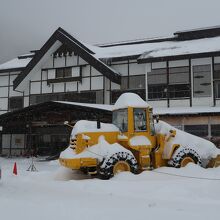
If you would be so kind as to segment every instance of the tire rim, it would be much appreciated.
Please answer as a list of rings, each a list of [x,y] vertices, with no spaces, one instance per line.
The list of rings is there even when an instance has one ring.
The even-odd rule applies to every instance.
[[[195,164],[195,161],[190,157],[185,157],[181,162],[181,167],[185,167],[189,162],[190,164],[190,162]]]
[[[127,162],[123,161],[118,161],[114,166],[113,171],[114,175],[120,172],[130,171],[130,166]]]

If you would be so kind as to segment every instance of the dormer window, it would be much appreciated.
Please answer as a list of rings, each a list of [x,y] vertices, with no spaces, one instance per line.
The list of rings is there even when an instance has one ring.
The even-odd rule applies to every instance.
[[[77,81],[81,82],[82,78],[82,66],[77,66],[75,67],[70,67],[56,68],[52,68],[48,70],[48,78],[47,82],[48,84],[53,83],[68,82],[73,81]]]
[[[66,68],[60,68],[56,69],[55,74],[55,78],[63,78],[72,77],[72,68],[70,67]]]

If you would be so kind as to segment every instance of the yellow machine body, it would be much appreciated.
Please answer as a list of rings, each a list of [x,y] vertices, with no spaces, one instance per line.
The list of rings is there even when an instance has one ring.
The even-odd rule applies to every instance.
[[[115,110],[115,112],[119,111],[126,112],[127,120],[126,129],[119,128],[120,131],[105,132],[101,131],[95,132],[85,132],[77,134],[74,139],[70,140],[70,148],[72,148],[73,152],[76,156],[72,158],[62,158],[61,156],[59,160],[61,165],[71,169],[80,170],[78,169],[86,170],[90,173],[96,173],[99,168],[100,162],[95,155],[92,157],[81,157],[79,156],[82,152],[87,151],[93,146],[97,144],[100,136],[104,136],[105,140],[110,144],[118,143],[126,149],[132,152],[138,164],[138,169],[139,171],[156,168],[163,166],[168,166],[168,161],[171,159],[175,152],[181,145],[175,144],[171,147],[169,155],[164,156],[163,154],[166,143],[176,136],[176,130],[170,130],[168,134],[159,134],[155,132],[153,115],[151,107],[141,108],[131,107],[127,107],[129,108]],[[130,143],[132,139],[138,136],[144,136],[150,143],[142,145],[135,145]],[[145,117],[141,120],[144,125],[144,129],[136,130],[136,115],[137,111],[141,112]],[[216,166],[220,164],[220,157],[218,154],[217,158],[211,160],[208,166]],[[128,169],[124,163],[118,164],[118,167],[124,168],[126,172]],[[184,166],[191,161],[190,157],[185,159]],[[113,112],[113,119],[114,117],[114,110]],[[114,125],[114,118],[113,123]]]
[[[81,133],[77,134],[75,139],[70,140],[70,145],[73,150],[75,154],[81,154],[85,149],[89,151],[89,147],[97,144],[100,136],[104,136],[106,141],[111,144],[118,143],[125,148],[131,151],[135,157],[138,163],[140,171],[143,170],[155,168],[167,165],[167,162],[170,158],[163,159],[162,155],[166,141],[175,136],[175,130],[169,135],[171,136],[166,137],[162,134],[156,134],[154,130],[154,121],[152,115],[152,108],[149,107],[145,108],[140,108],[128,107],[127,110],[128,123],[127,124],[127,131],[123,132],[89,132]],[[59,160],[61,165],[71,169],[77,169],[97,167],[99,162],[95,157],[84,158],[70,158],[72,159],[60,158]],[[135,124],[134,113],[135,109],[140,109],[145,112],[146,118],[145,117],[146,124],[145,122],[146,127],[145,131],[135,131]],[[150,141],[150,145],[131,145],[130,140],[136,136],[144,136]],[[177,149],[178,145],[173,148],[173,151]],[[173,152],[172,152],[170,156],[171,157]]]

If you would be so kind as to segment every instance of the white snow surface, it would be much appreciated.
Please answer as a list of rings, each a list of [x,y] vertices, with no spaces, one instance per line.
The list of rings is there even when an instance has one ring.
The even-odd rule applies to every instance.
[[[16,58],[14,59],[13,59],[0,65],[0,70],[15,68],[19,68],[26,67],[28,63],[29,63],[32,58],[20,59]]]
[[[131,152],[126,149],[119,144],[118,143],[110,144],[105,140],[104,136],[101,136],[100,135],[98,144],[97,144],[85,149],[82,153],[76,154],[74,150],[69,147],[60,154],[60,158],[70,159],[79,158],[90,158],[90,157],[98,159],[100,161],[102,161],[103,158],[110,156],[118,152],[127,152],[131,154]]]
[[[151,106],[138,95],[134,93],[123,93],[117,100],[115,104],[114,105],[113,110],[121,109],[129,107],[133,107],[142,108],[150,107]]]
[[[74,102],[58,101],[53,101],[56,102],[61,103],[69,105],[74,105],[78,106],[87,107],[99,109],[105,110],[112,111],[113,107],[113,105],[101,104],[96,104],[84,103]]]
[[[100,123],[101,125],[100,129],[97,128],[97,123],[96,121],[80,120],[74,126],[71,133],[71,137],[72,139],[75,138],[76,135],[80,133],[91,132],[115,132],[115,131],[119,132],[119,130],[115,125],[108,123]]]
[[[159,122],[155,124],[155,127],[156,133],[161,133],[166,135],[169,136],[169,131],[172,130],[176,130],[176,135],[173,139],[172,137],[168,142],[166,142],[164,150],[163,155],[164,158],[168,158],[172,149],[173,144],[179,144],[181,147],[194,149],[201,157],[204,161],[206,159],[215,158],[219,153],[220,155],[220,150],[216,148],[216,146],[211,142],[202,138],[193,135],[173,127],[167,123],[163,121],[160,120]]]
[[[147,145],[151,145],[151,143],[149,139],[145,136],[141,135],[137,136],[135,136],[131,138],[130,139],[129,141],[131,146],[140,146]]]
[[[218,106],[215,107],[211,106],[195,106],[191,107],[168,107],[170,108],[164,107],[157,107],[153,108],[153,112],[154,114],[163,115],[169,114],[171,115],[176,114],[174,115],[181,114],[190,114],[207,113],[215,113],[220,112],[220,107]]]
[[[169,41],[150,43],[145,43],[129,45],[125,45],[108,47],[103,47],[103,48],[96,46],[90,46],[91,50],[95,52],[95,57],[100,58],[109,58],[127,56],[137,55],[141,55],[140,59],[144,58],[157,57],[168,56],[172,56],[186,54],[209,52],[220,51],[220,37],[214,37],[212,38],[206,38],[193,40],[183,41]]]
[[[194,179],[167,175],[161,173],[216,179],[220,179],[220,168],[204,169],[198,166],[191,164],[183,168],[178,169],[165,167],[157,169],[153,171],[145,171],[138,175],[134,175],[130,173],[121,173],[109,180],[100,180],[96,178],[91,178],[78,172],[70,170],[60,166],[58,161],[44,162],[40,162],[34,159],[34,164],[39,172],[30,172],[26,171],[32,160],[19,158],[7,159],[0,157],[0,163],[2,170],[2,178],[0,181],[0,213],[1,219],[14,220],[24,220],[29,219],[33,220],[46,219],[60,220],[61,219],[79,219],[83,220],[100,219],[106,220],[121,219],[132,220],[136,219],[141,220],[151,219],[158,220],[164,219],[175,220],[195,219],[206,220],[211,218],[215,219],[219,219],[220,194],[219,185],[220,181],[201,179]],[[18,176],[13,176],[12,172],[14,162],[17,162]]]

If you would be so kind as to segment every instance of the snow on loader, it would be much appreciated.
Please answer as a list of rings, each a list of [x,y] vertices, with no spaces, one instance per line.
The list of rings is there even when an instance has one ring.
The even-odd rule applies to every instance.
[[[149,170],[163,166],[170,166],[178,168],[186,166],[189,162],[205,167],[214,167],[220,165],[220,152],[213,143],[175,128],[165,122],[153,119],[153,114],[151,106],[137,95],[132,93],[123,93],[114,105],[112,120],[112,124],[103,123],[83,120],[77,122],[73,127],[70,139],[70,144],[68,148],[60,154],[59,161],[61,165],[74,170],[81,170],[89,174],[97,174],[102,178],[109,179],[117,173],[124,171],[129,171],[133,173],[138,173],[144,170]]]

